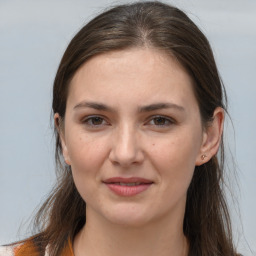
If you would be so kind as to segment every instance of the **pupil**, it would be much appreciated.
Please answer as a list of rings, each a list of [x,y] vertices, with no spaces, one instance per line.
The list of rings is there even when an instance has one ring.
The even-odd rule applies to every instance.
[[[95,125],[100,125],[102,122],[102,118],[98,117],[96,117],[92,119],[92,123]]]
[[[165,119],[160,117],[155,119],[155,123],[158,125],[164,125],[165,123]]]

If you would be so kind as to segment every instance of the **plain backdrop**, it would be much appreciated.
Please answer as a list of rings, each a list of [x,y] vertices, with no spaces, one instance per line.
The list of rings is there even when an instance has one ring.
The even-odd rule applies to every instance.
[[[26,236],[27,221],[33,214],[34,209],[40,204],[50,190],[55,180],[54,167],[54,149],[53,131],[50,117],[53,80],[61,57],[68,43],[79,29],[84,24],[105,8],[111,5],[128,2],[129,1],[84,0],[0,0],[0,244],[11,242]],[[230,163],[231,174],[230,179],[240,204],[241,221],[233,205],[231,206],[235,232],[240,251],[247,255],[254,254],[248,251],[247,240],[255,254],[256,248],[256,168],[254,162],[256,158],[256,22],[256,0],[167,0],[166,2],[177,6],[184,10],[204,32],[211,43],[222,78],[226,87],[229,98],[229,111],[233,120],[234,132],[230,121],[227,126],[226,139],[235,161],[240,189],[232,180],[232,170],[234,166]],[[244,226],[242,230],[240,223]]]

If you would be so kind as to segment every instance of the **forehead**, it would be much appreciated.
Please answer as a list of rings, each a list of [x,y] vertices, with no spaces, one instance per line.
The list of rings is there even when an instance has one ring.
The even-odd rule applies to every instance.
[[[141,103],[142,99],[146,103],[152,103],[152,101],[164,101],[171,100],[178,104],[195,101],[193,90],[193,83],[191,78],[181,64],[175,58],[170,56],[165,53],[158,50],[146,48],[136,48],[126,50],[109,52],[95,56],[82,65],[80,69],[75,74],[71,82],[68,98],[68,101],[81,101],[85,99],[104,101],[108,103],[124,103],[127,101],[134,104]]]

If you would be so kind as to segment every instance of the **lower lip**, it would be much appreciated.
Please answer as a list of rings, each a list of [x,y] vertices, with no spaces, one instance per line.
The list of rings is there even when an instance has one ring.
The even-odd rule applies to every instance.
[[[147,184],[143,184],[132,186],[121,185],[117,184],[109,183],[105,183],[111,191],[112,191],[118,195],[123,196],[129,197],[130,196],[134,196],[141,193],[149,188],[152,184],[152,183]]]

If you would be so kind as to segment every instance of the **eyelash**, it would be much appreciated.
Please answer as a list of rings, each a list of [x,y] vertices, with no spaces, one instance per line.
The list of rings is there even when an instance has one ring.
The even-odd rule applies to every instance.
[[[155,126],[161,128],[165,128],[170,126],[176,123],[174,119],[164,116],[159,115],[157,116],[153,116],[145,123],[146,125]],[[99,128],[106,125],[110,125],[109,124],[105,119],[104,117],[98,116],[90,116],[88,117],[81,122],[92,128]],[[157,118],[159,122],[160,120],[164,122],[163,124],[156,124],[155,121],[157,121]],[[100,121],[100,124],[93,124],[94,121]],[[150,123],[153,122],[155,123]]]
[[[106,118],[99,116],[90,116],[88,117],[82,121],[85,124],[93,128],[97,128],[102,126],[110,124],[104,119]],[[93,124],[93,120],[94,121],[97,119],[106,123],[107,124]]]
[[[150,124],[152,125],[163,128],[166,127],[168,127],[176,123],[175,122],[172,118],[170,118],[165,116],[157,115],[159,116],[154,116],[150,118],[149,122],[146,123],[148,123],[156,121],[158,119],[162,120],[163,122],[164,120],[164,124],[158,124],[158,125],[154,123],[155,124]]]

